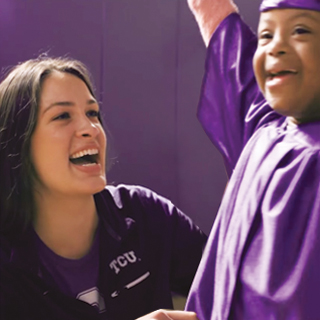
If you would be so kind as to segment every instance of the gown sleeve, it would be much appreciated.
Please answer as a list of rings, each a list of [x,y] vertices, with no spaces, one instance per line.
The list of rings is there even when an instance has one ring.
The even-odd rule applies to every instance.
[[[198,117],[207,135],[223,156],[228,174],[230,176],[244,146],[259,124],[266,121],[273,112],[266,102],[260,91],[254,76],[252,61],[257,43],[256,36],[249,27],[245,24],[237,13],[233,13],[223,20],[213,35],[209,44],[206,60],[205,73],[203,80],[201,92],[201,96],[198,107]]]

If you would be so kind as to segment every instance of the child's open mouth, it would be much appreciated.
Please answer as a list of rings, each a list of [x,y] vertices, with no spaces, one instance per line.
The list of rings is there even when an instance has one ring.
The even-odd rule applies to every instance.
[[[297,74],[297,71],[293,70],[294,69],[290,69],[288,70],[284,70],[276,72],[269,72],[268,75],[268,80],[273,80],[275,78],[279,78],[284,77],[288,75],[292,75]]]
[[[275,71],[277,72],[272,71],[267,73],[266,83],[267,87],[273,87],[286,84],[291,78],[297,74],[297,71],[292,69],[286,69],[288,70]]]

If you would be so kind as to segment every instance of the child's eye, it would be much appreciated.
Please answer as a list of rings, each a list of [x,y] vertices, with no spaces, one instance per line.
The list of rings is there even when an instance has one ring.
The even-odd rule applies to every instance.
[[[273,36],[270,32],[264,31],[266,32],[261,32],[259,35],[259,44],[262,45],[267,44],[273,37]]]
[[[298,34],[298,35],[302,34],[306,34],[311,32],[307,29],[303,27],[296,27],[294,30],[294,34]]]
[[[99,111],[93,110],[91,110],[87,112],[87,116],[90,117],[94,117],[98,118],[100,114]]]
[[[54,118],[53,120],[63,120],[68,119],[70,118],[70,114],[67,112],[65,112],[61,114]]]
[[[269,32],[262,32],[260,35],[260,39],[272,39],[272,34]]]

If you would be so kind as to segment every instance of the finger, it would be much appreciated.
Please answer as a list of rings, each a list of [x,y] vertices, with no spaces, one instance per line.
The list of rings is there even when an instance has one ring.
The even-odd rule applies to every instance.
[[[137,319],[138,320],[199,320],[194,312],[181,311],[173,310],[158,310],[151,313]]]
[[[164,310],[164,311],[169,319],[176,320],[198,320],[196,313],[187,311],[182,311],[174,310],[176,311],[170,310]]]

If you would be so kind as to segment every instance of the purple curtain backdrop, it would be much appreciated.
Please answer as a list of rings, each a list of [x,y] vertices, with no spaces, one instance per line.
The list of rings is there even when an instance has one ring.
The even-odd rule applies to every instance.
[[[36,57],[41,53],[46,52],[52,56],[69,56],[79,59],[88,65],[93,75],[103,112],[103,116],[111,134],[109,141],[112,147],[108,157],[114,164],[108,174],[108,183],[127,183],[144,185],[169,198],[196,221],[204,231],[209,232],[221,199],[226,183],[226,177],[221,158],[204,133],[196,118],[196,111],[204,65],[205,51],[197,26],[188,8],[185,0],[56,0],[52,1],[36,0],[0,0],[0,66],[2,75],[11,66],[21,61]],[[238,0],[238,4],[244,17],[255,30],[257,24],[259,0]]]

